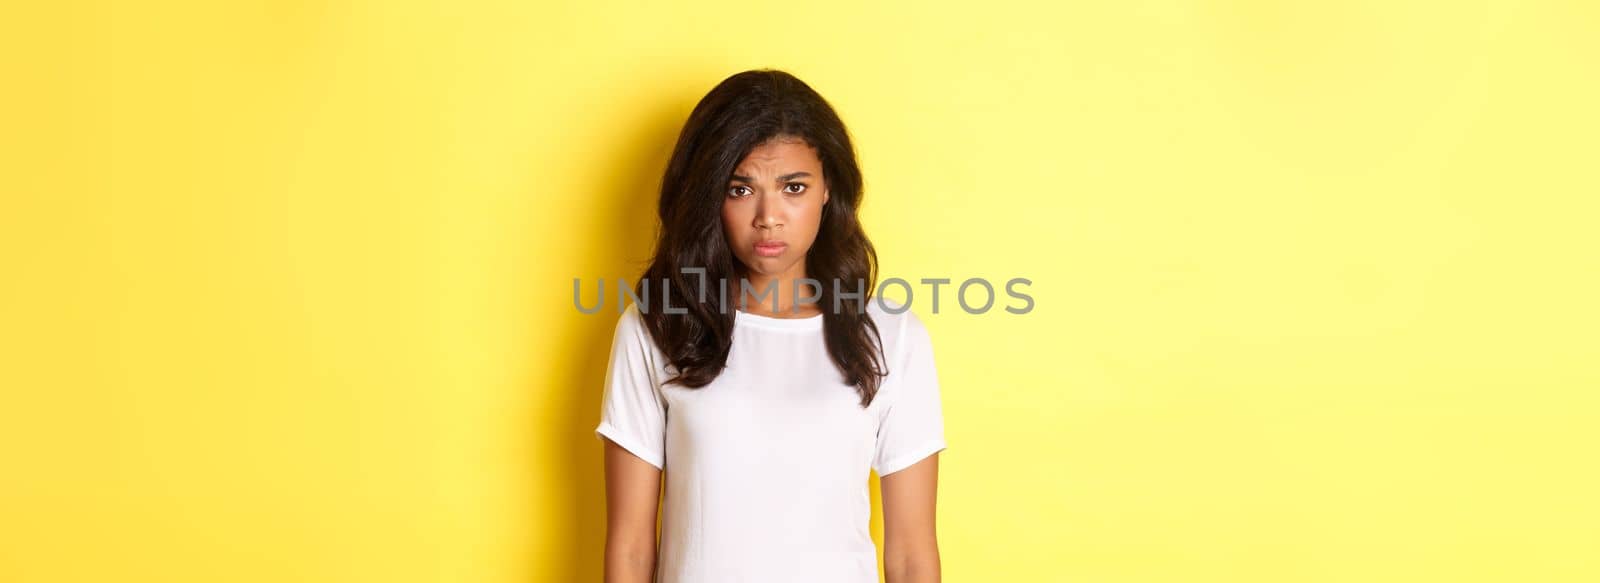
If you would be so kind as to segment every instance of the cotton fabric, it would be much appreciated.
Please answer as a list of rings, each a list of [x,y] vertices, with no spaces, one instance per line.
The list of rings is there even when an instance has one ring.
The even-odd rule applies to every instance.
[[[876,547],[870,536],[869,470],[888,476],[946,448],[940,394],[930,336],[918,316],[895,302],[873,298],[865,308],[881,333],[888,372],[872,404],[862,409],[857,388],[844,384],[824,345],[822,315],[787,320],[738,311],[727,366],[713,383],[697,389],[663,384],[673,370],[648,334],[637,305],[628,305],[615,324],[597,438],[607,438],[664,472],[665,485],[656,583],[808,582],[877,583]]]

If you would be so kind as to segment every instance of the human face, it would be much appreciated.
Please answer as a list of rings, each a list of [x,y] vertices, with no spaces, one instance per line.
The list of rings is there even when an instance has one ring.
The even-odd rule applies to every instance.
[[[745,266],[748,277],[754,281],[776,277],[786,280],[805,276],[805,258],[818,232],[823,207],[829,197],[819,158],[814,148],[798,137],[780,136],[757,146],[738,164],[724,194],[721,216],[728,242],[738,260]]]

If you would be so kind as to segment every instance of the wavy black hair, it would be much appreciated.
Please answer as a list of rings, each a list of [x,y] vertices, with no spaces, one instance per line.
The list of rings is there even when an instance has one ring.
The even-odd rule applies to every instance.
[[[645,326],[676,372],[667,382],[698,389],[712,382],[725,366],[731,346],[736,312],[724,303],[735,303],[741,292],[742,265],[731,252],[722,224],[720,211],[734,168],[756,146],[779,136],[799,137],[818,152],[830,198],[823,207],[818,234],[805,259],[808,278],[819,280],[826,349],[845,383],[857,387],[862,408],[870,405],[887,373],[881,335],[865,308],[876,286],[877,256],[856,215],[862,198],[862,176],[848,132],[832,106],[806,83],[786,72],[770,69],[742,71],[723,80],[696,104],[680,133],[660,185],[659,208],[660,231],[654,257],[636,287],[639,298],[660,299],[673,307],[686,306],[686,314],[672,314],[663,309],[642,311]],[[842,292],[862,291],[858,305],[854,296],[834,311],[835,281]],[[718,282],[726,281],[728,298],[718,293]],[[704,268],[705,279],[683,268]],[[651,295],[650,282],[665,286]]]

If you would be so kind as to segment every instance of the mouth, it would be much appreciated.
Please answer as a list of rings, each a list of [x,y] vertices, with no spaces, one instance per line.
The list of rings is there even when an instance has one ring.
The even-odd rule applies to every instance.
[[[787,249],[787,244],[780,241],[760,241],[755,244],[754,248],[758,256],[767,257],[775,257],[783,253]]]

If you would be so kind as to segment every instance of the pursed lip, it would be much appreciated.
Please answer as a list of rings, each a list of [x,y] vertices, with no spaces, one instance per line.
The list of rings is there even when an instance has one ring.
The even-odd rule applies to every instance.
[[[786,249],[787,244],[781,241],[773,240],[768,241],[759,241],[755,243],[754,248],[759,255],[766,256],[776,256],[782,253]]]

